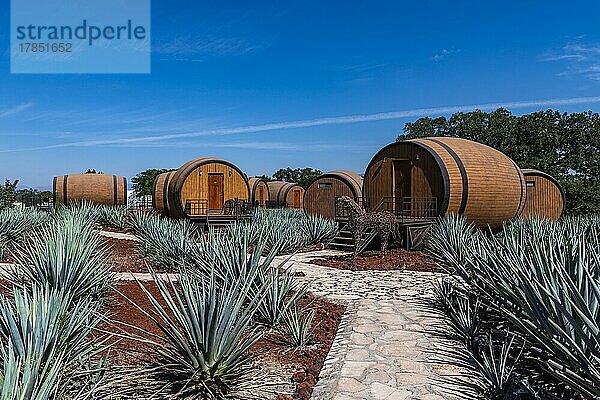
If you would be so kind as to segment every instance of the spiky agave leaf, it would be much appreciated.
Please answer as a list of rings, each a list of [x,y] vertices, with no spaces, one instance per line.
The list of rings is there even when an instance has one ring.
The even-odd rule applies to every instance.
[[[570,386],[587,398],[596,399],[600,394],[600,247],[600,225],[595,218],[564,219],[556,223],[535,219],[507,225],[497,237],[477,236],[454,253],[440,240],[433,240],[435,246],[444,250],[436,252],[442,261],[452,265],[463,280],[517,330],[534,345],[530,349],[536,352],[540,366],[560,381]],[[461,237],[465,225],[457,224],[453,229],[447,229],[448,237]]]
[[[310,344],[312,337],[312,324],[316,311],[311,309],[307,312],[303,312],[296,307],[291,308],[286,311],[283,327],[283,331],[290,340],[292,345],[296,347],[303,347]]]
[[[297,302],[308,290],[306,285],[300,285],[294,277],[287,272],[283,271],[279,268],[272,268],[268,273],[258,275],[261,281],[260,286],[266,287],[266,294],[258,304],[256,312],[256,319],[260,322],[272,327],[278,324],[280,321],[291,309],[295,308]]]
[[[108,254],[101,241],[90,222],[80,215],[65,215],[40,232],[31,242],[29,246],[19,252],[15,257],[15,262],[8,279],[16,285],[24,287],[34,286],[40,288],[48,288],[69,293],[72,300],[76,302],[84,298],[90,298],[96,301],[101,299],[112,287],[113,277],[108,262]]]
[[[483,349],[479,352],[475,358],[480,373],[482,390],[485,397],[491,400],[501,400],[506,399],[513,389],[515,385],[515,367],[519,361],[523,350],[523,346],[515,357],[511,353],[514,349],[515,335],[508,332],[505,333],[500,349],[497,349],[491,334],[488,335],[487,342]]]
[[[335,221],[318,216],[308,215],[302,225],[302,227],[307,237],[310,244],[327,243],[334,239],[337,235],[338,231],[338,225]]]
[[[155,265],[166,271],[174,271],[183,265],[185,265],[190,258],[188,254],[192,251],[198,236],[197,227],[189,221],[185,220],[170,220],[157,215],[137,213],[133,220],[132,225],[137,236],[140,240],[138,247],[138,251]]]
[[[116,229],[121,230],[125,230],[126,226],[127,226],[130,210],[127,206],[117,206],[103,205],[98,208],[98,221],[102,226]]]
[[[0,210],[0,260],[4,260],[14,252],[19,246],[23,244],[29,235],[35,230],[50,220],[50,214],[34,209],[9,208],[9,209]]]
[[[1,298],[0,303],[0,362],[2,366],[0,377],[3,383],[0,392],[0,399],[44,399],[59,398],[67,392],[78,391],[78,386],[82,384],[81,377],[75,378],[77,368],[81,360],[94,356],[99,350],[90,339],[92,329],[99,324],[100,320],[95,312],[97,307],[89,301],[73,302],[68,293],[34,288],[29,293],[16,288],[13,293],[13,299]]]
[[[170,391],[186,398],[198,398],[221,399],[248,378],[251,367],[250,347],[262,337],[259,332],[250,328],[255,308],[264,293],[255,293],[254,277],[244,280],[222,282],[218,283],[214,274],[206,278],[199,278],[183,274],[180,281],[166,283],[155,276],[155,281],[160,293],[160,297],[154,297],[141,283],[140,286],[152,304],[153,312],[148,314],[156,323],[164,334],[164,344],[154,347],[162,366],[160,373],[153,375],[155,379],[163,380],[172,387]]]

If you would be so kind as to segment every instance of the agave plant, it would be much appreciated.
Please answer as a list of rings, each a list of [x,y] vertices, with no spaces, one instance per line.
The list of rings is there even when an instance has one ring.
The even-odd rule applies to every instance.
[[[316,311],[312,310],[304,313],[295,307],[287,311],[285,315],[285,320],[283,326],[283,331],[289,339],[293,346],[298,347],[304,347],[310,344],[312,337],[312,324]]]
[[[492,400],[502,400],[508,398],[512,393],[516,385],[515,367],[519,361],[523,350],[523,346],[515,357],[510,354],[513,349],[515,339],[515,335],[507,332],[502,342],[501,349],[497,349],[491,334],[488,335],[488,339],[484,349],[479,353],[479,357],[475,358],[481,378],[481,384],[485,398]]]
[[[279,268],[274,268],[268,273],[258,275],[261,281],[261,286],[266,287],[266,294],[258,304],[256,312],[257,320],[271,327],[273,327],[279,323],[282,317],[295,307],[297,301],[307,292],[307,287],[299,285],[293,276],[286,272],[282,272]]]
[[[442,222],[435,232],[442,232],[442,238],[432,238],[429,244],[430,250],[440,264],[451,266],[470,288],[488,304],[518,332],[532,344],[531,348],[540,362],[539,367],[579,392],[584,398],[595,399],[600,395],[600,274],[600,229],[597,218],[577,218],[560,221],[556,223],[534,219],[507,225],[497,237],[486,237],[472,232],[462,220]]]
[[[95,316],[95,306],[88,301],[74,303],[68,293],[33,288],[29,293],[15,288],[12,300],[4,298],[0,300],[0,380],[2,384],[0,390],[0,399],[31,399],[40,400],[60,398],[67,395],[83,399],[87,398],[95,392],[94,386],[89,386],[86,382],[93,372],[80,369],[81,361],[95,357],[101,349],[90,340],[92,329],[99,324],[99,318]]]
[[[32,238],[30,245],[16,254],[15,261],[8,279],[17,286],[26,287],[48,288],[58,291],[69,293],[72,301],[76,302],[85,298],[89,298],[95,301],[101,300],[111,288],[113,279],[108,262],[108,255],[102,244],[101,239],[93,229],[90,221],[84,220],[79,216],[68,215],[52,223],[49,227],[42,229],[36,237]]]
[[[222,399],[238,386],[250,379],[251,364],[250,347],[260,339],[261,335],[257,330],[251,328],[254,311],[262,296],[262,292],[255,292],[255,277],[251,276],[246,280],[219,282],[213,273],[207,278],[199,278],[183,274],[179,282],[165,282],[154,276],[160,295],[156,298],[144,286],[139,284],[154,308],[151,312],[144,311],[160,328],[163,333],[162,341],[153,347],[160,363],[160,370],[152,375],[155,380],[166,382],[169,391],[185,398]]]
[[[148,214],[139,214],[133,219],[135,226],[135,230],[136,234],[140,240],[138,250],[156,266],[164,270],[169,271],[175,270],[186,263],[189,258],[190,248],[194,246],[198,235],[197,228],[193,223],[187,220],[169,220],[156,215]]]
[[[11,209],[0,210],[0,260],[3,260],[14,252],[16,248],[23,244],[28,236],[35,230],[50,220],[50,214],[34,209],[9,208]]]
[[[308,242],[312,244],[323,243],[328,243],[336,237],[339,229],[337,224],[335,221],[317,216],[310,215],[305,217],[305,221],[302,225],[304,231],[308,238]]]
[[[129,211],[131,210],[126,206],[115,206],[103,205],[98,208],[98,221],[102,226],[117,229],[123,231],[127,227]]]

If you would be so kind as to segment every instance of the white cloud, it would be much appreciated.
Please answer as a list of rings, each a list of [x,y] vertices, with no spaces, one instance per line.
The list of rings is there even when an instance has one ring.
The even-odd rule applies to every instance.
[[[458,52],[457,51],[457,50],[450,49],[446,49],[444,48],[438,53],[431,57],[432,60],[436,62],[442,61],[442,60],[451,55]]]
[[[460,112],[468,112],[475,109],[486,110],[493,110],[501,107],[511,109],[572,105],[600,103],[600,97],[580,97],[576,98],[503,102],[415,109],[380,113],[318,118],[303,120],[278,122],[265,124],[226,128],[218,128],[187,132],[158,135],[150,135],[138,137],[126,137],[68,142],[44,146],[16,149],[10,149],[0,150],[0,153],[41,150],[45,150],[69,147],[88,147],[112,145],[126,145],[162,142],[186,138],[209,136],[220,136],[240,134],[248,134],[272,131],[333,125],[349,124],[398,119],[413,117],[436,116]]]
[[[30,102],[22,104],[7,109],[1,110],[0,111],[0,118],[3,118],[11,116],[20,113],[29,109],[34,106],[34,103]]]
[[[560,50],[544,54],[539,57],[540,61],[545,62],[556,62],[564,64],[565,70],[558,75],[563,76],[571,76],[575,75],[582,76],[589,79],[600,81],[600,43],[590,43],[582,42],[583,38],[579,37],[576,41],[565,44]]]

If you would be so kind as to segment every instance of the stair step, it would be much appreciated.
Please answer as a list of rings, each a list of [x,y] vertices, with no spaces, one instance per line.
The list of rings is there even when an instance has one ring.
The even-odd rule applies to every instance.
[[[348,244],[334,243],[330,243],[330,246],[333,247],[345,248],[350,249],[354,249],[354,245],[352,244]]]
[[[334,241],[353,241],[353,238],[351,237],[343,237],[337,236],[339,237],[334,238]]]

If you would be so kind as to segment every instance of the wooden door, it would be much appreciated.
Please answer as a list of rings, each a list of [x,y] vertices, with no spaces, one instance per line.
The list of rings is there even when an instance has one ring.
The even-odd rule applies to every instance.
[[[223,187],[224,178],[222,173],[208,173],[208,180],[209,183],[208,188],[208,210],[222,210],[224,201],[224,185]]]
[[[258,202],[260,206],[264,206],[265,205],[264,194],[264,188],[261,186],[259,186],[258,191]]]
[[[406,212],[410,212],[410,203],[404,200],[411,197],[411,173],[412,167],[410,161],[406,160],[395,160],[393,163],[393,171],[394,193],[395,211],[401,213]]]
[[[294,191],[293,189],[293,207],[296,208],[300,208],[301,206],[301,193],[299,189],[295,189]]]

